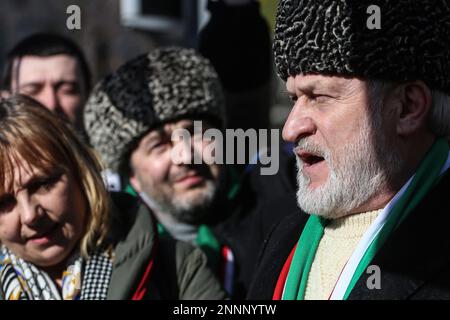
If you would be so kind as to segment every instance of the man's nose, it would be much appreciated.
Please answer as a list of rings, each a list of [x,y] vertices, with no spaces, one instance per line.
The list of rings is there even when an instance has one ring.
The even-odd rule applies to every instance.
[[[46,87],[39,98],[40,102],[47,108],[51,111],[55,113],[59,113],[61,112],[61,108],[59,99],[56,88],[50,87]]]
[[[291,111],[287,119],[283,128],[282,135],[284,140],[288,142],[296,143],[301,139],[315,133],[317,129],[316,125],[311,116],[305,113],[298,101]]]

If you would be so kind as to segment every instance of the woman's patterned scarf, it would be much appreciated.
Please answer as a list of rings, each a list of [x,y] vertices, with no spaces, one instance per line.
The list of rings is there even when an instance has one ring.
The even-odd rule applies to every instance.
[[[47,273],[34,265],[16,256],[4,246],[0,250],[0,294],[3,299],[8,300],[102,300],[106,299],[108,289],[112,272],[112,265],[110,254],[106,253],[94,253],[87,261],[78,255],[72,256],[69,260],[66,270],[63,274],[62,281],[62,287],[60,290]]]

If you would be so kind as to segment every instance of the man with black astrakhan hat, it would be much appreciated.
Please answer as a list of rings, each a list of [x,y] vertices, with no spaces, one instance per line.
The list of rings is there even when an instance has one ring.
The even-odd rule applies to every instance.
[[[280,77],[286,81],[287,90],[293,101],[293,107],[283,129],[283,139],[294,143],[298,167],[298,204],[304,213],[290,215],[275,227],[265,244],[248,298],[255,299],[313,300],[318,299],[433,299],[450,298],[450,239],[447,231],[450,224],[450,170],[449,149],[447,139],[450,133],[450,2],[443,1],[349,1],[281,0],[278,7],[274,42],[275,60]],[[369,28],[368,20],[373,18],[368,8],[374,5],[379,9],[379,28]]]

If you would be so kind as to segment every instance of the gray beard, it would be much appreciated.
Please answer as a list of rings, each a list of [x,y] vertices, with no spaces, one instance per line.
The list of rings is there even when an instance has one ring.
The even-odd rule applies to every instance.
[[[368,201],[381,190],[388,185],[389,179],[401,169],[402,157],[394,146],[389,146],[387,139],[382,135],[374,135],[375,132],[381,133],[381,119],[374,119],[372,128],[367,120],[362,125],[359,132],[354,141],[347,142],[344,148],[338,151],[340,157],[321,147],[312,143],[305,138],[298,143],[297,147],[321,155],[325,160],[329,168],[328,180],[322,185],[312,190],[308,188],[310,180],[302,171],[303,163],[297,156],[297,181],[298,185],[297,198],[298,204],[303,211],[329,219],[334,219],[345,216]]]
[[[151,209],[163,215],[169,215],[176,221],[191,224],[200,222],[208,213],[215,198],[217,189],[216,183],[212,181],[206,181],[206,185],[203,191],[193,199],[192,198],[171,196],[164,194],[145,194],[145,201]]]

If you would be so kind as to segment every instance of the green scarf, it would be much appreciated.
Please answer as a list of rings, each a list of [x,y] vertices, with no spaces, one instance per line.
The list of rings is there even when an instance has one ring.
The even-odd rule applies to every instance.
[[[214,235],[211,229],[206,225],[200,225],[197,231],[196,244],[204,252],[208,259],[208,263],[213,270],[217,270],[219,268],[221,253],[221,244]],[[161,236],[170,236],[167,231],[161,223],[157,223],[158,234]]]
[[[417,171],[408,187],[403,194],[395,204],[388,216],[385,224],[367,249],[358,265],[356,270],[344,295],[344,299],[347,299],[359,278],[387,239],[439,180],[441,170],[445,164],[449,153],[449,148],[446,140],[440,137],[432,146],[419,166]],[[317,216],[311,215],[306,224],[298,242],[286,280],[284,292],[282,298],[284,300],[303,300],[305,293],[309,273],[327,221]]]

